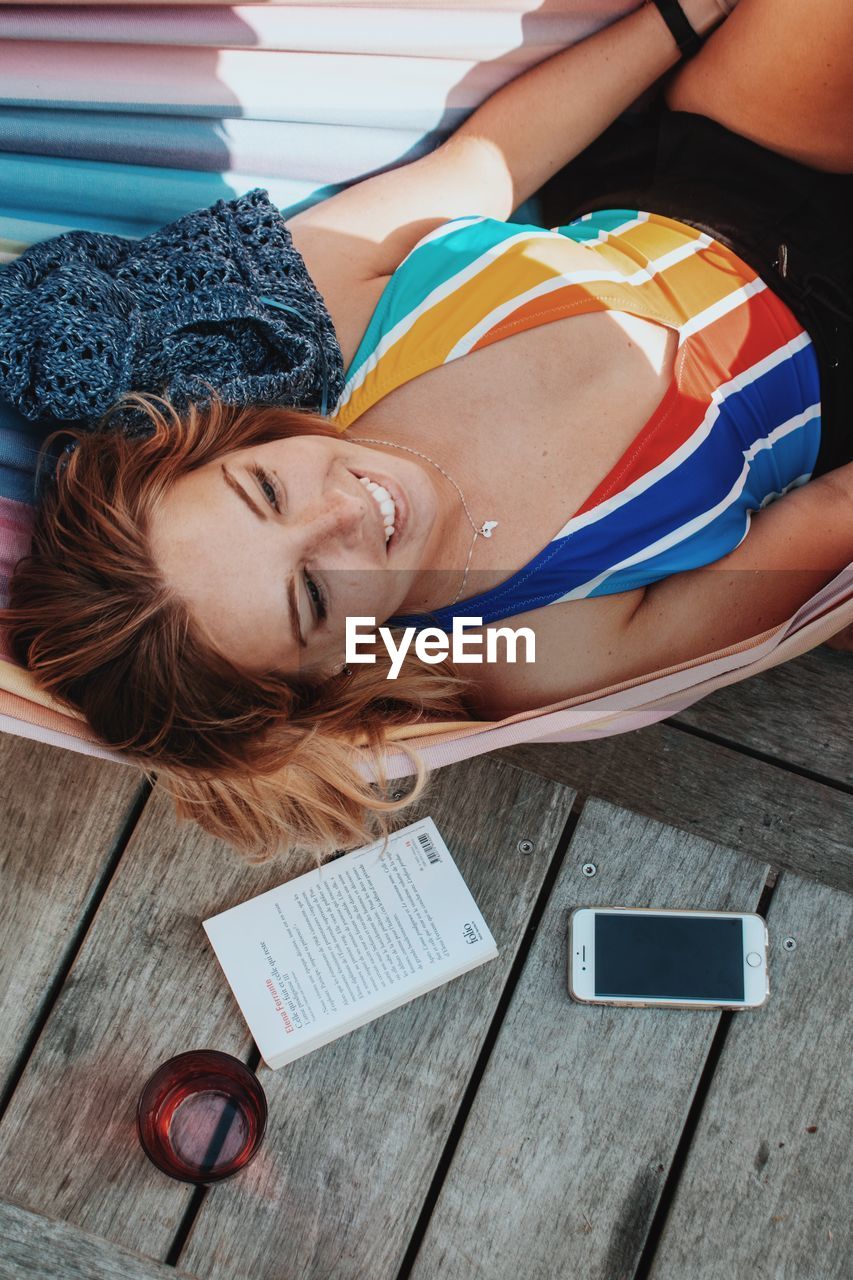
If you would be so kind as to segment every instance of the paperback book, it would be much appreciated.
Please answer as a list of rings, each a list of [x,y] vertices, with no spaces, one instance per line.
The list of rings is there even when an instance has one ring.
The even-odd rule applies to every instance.
[[[392,834],[383,853],[381,840],[346,855],[202,922],[208,937],[266,1064],[275,1070],[498,956],[495,941],[432,818],[423,818]]]

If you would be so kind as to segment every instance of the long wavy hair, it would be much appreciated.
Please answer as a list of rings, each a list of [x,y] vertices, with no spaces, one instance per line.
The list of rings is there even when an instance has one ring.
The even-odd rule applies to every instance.
[[[343,677],[247,673],[228,660],[205,640],[185,604],[164,580],[149,546],[149,530],[156,505],[179,477],[232,451],[300,434],[340,435],[316,415],[281,407],[227,406],[217,399],[179,414],[165,399],[134,394],[121,401],[93,433],[63,429],[46,439],[42,455],[59,436],[71,436],[77,445],[58,459],[41,487],[30,554],[18,562],[10,583],[9,607],[0,611],[14,658],[32,672],[40,688],[83,716],[102,743],[127,755],[172,794],[178,819],[191,819],[256,862],[296,848],[322,856],[388,835],[391,817],[421,795],[428,775],[419,754],[402,745],[416,779],[404,797],[390,798],[384,760],[387,728],[437,718],[467,718],[462,696],[467,683],[451,662],[425,666],[409,651],[397,678],[388,682],[383,656]],[[118,413],[141,414],[151,434],[135,439],[111,427]],[[368,782],[361,766],[371,755],[377,781]]]

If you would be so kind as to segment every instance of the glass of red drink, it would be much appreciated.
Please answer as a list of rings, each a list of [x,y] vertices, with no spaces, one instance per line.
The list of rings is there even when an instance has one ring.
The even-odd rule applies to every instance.
[[[160,1066],[143,1087],[137,1107],[137,1122],[140,1141],[145,1153],[158,1168],[173,1178],[201,1185],[218,1182],[241,1170],[257,1152],[265,1131],[267,1108],[265,1094],[254,1073],[235,1057],[215,1050],[196,1050],[177,1055]]]

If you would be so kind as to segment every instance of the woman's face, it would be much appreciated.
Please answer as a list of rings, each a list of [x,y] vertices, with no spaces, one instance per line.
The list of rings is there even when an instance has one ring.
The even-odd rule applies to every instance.
[[[378,627],[391,615],[408,611],[419,567],[431,563],[452,507],[423,466],[388,450],[354,444],[342,439],[314,435],[293,437],[234,451],[180,478],[165,495],[150,529],[152,551],[165,578],[221,653],[246,670],[327,673],[345,657],[345,618],[352,615],[374,617]],[[393,533],[388,540],[385,514],[361,477],[385,487],[393,501]]]

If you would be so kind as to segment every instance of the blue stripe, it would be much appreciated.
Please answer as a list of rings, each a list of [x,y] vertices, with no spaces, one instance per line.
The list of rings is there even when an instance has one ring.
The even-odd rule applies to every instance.
[[[747,449],[818,398],[818,370],[813,345],[809,345],[725,399],[710,434],[677,468],[599,520],[550,543],[537,556],[500,586],[430,615],[429,622],[449,628],[455,615],[480,616],[486,623],[551,603],[716,506],[732,489],[742,472]],[[754,455],[742,492],[708,525],[647,560],[614,573],[588,594],[598,596],[645,586],[668,575],[711,563],[735,548],[747,530],[747,511],[758,509],[768,494],[777,493],[813,470],[820,441],[820,421],[817,417]],[[427,615],[392,618],[392,625],[425,625]]]
[[[38,208],[18,208],[12,209],[0,206],[0,240],[26,247],[74,230],[86,230],[124,236],[131,239],[138,239],[156,229],[155,224],[91,215],[68,215],[56,213],[46,215]]]
[[[0,401],[0,497],[32,505],[34,501],[34,483],[35,467],[39,449],[47,435],[57,424],[31,423],[5,402]]]

